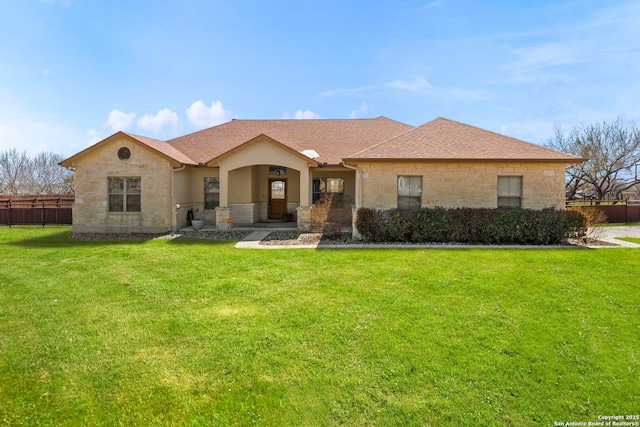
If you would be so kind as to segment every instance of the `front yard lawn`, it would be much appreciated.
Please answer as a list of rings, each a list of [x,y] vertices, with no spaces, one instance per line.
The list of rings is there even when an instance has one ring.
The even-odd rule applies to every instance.
[[[626,241],[628,242],[640,244],[640,238],[628,237],[622,237],[617,239],[621,240]]]
[[[640,410],[640,251],[629,249],[542,249],[276,250],[236,250],[231,242],[180,240],[93,242],[71,240],[69,228],[0,228],[0,425],[387,425],[468,426],[485,425],[549,426],[557,422],[596,422],[599,415],[637,414]]]

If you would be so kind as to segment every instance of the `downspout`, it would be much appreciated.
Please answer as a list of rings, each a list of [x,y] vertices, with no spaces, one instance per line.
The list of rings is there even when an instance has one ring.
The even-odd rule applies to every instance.
[[[173,168],[171,172],[170,185],[169,213],[170,223],[170,231],[175,232],[177,231],[177,206],[174,202],[175,194],[175,173],[182,171],[186,168],[186,164],[182,164],[182,166],[178,168]]]
[[[353,213],[352,228],[352,238],[356,240],[362,240],[362,237],[355,226],[355,222],[357,210],[362,206],[362,191],[363,173],[361,168],[347,164],[348,163],[343,162],[343,166],[347,168],[355,171],[356,179],[356,198],[355,209]]]

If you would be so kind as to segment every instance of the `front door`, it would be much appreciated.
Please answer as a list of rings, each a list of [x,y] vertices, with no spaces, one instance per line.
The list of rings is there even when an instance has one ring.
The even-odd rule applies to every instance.
[[[284,215],[287,211],[287,204],[286,179],[269,179],[269,204],[268,219],[283,219]]]

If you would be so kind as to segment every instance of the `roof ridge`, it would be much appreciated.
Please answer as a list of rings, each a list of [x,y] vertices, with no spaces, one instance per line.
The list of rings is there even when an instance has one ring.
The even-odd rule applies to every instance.
[[[521,147],[517,151],[524,152],[525,156],[521,159],[527,158],[527,152],[534,158],[555,158],[569,160],[583,160],[577,156],[566,153],[544,146],[443,117],[438,117],[421,125],[374,145],[356,152],[344,158],[349,159],[378,158],[383,152],[389,154],[390,150],[396,153],[390,157],[398,159],[396,149],[406,154],[421,152],[439,159],[449,158],[454,159],[466,158],[470,153],[464,154],[460,152],[461,146],[463,150],[471,149],[474,153],[473,158],[479,159],[477,149],[491,153],[506,145],[513,147]],[[442,156],[442,150],[452,150],[459,153],[452,157]],[[449,137],[442,138],[439,134],[448,135],[459,135],[453,140]],[[406,158],[415,158],[415,155],[410,155]],[[494,155],[490,155],[486,158],[494,158]],[[461,140],[456,142],[456,138]],[[511,157],[512,161],[516,157]]]
[[[231,122],[236,121],[290,121],[300,122],[311,121],[356,121],[373,120],[377,120],[382,118],[390,120],[394,120],[384,116],[379,116],[374,118],[367,118],[363,117],[359,118],[320,118],[304,119],[288,118],[266,119],[249,119],[235,118],[231,120]],[[229,123],[228,121],[224,123]]]
[[[431,121],[426,122],[421,125],[415,127],[408,125],[412,127],[411,128],[400,134],[378,143],[352,154],[347,158],[354,158],[360,154],[378,147],[382,145],[392,141],[413,131],[423,126],[436,120],[442,117],[438,117],[438,118],[430,120]],[[402,123],[401,121],[397,123]],[[389,119],[392,120],[394,119]]]
[[[166,144],[168,148],[176,151],[182,155],[194,164],[198,164],[191,157],[188,153],[186,153],[168,142],[168,141],[152,138],[123,131],[120,131],[121,133],[130,137],[136,140],[152,149],[153,151],[159,151],[145,142],[145,140],[150,141],[161,144]],[[166,153],[161,153],[175,159],[173,160],[178,160],[172,154]]]
[[[298,122],[302,123],[310,121],[314,121],[318,122],[323,121],[327,122],[344,121],[372,121],[382,119],[384,119],[398,123],[404,124],[405,123],[384,116],[380,116],[375,118],[342,118],[332,119],[328,118],[310,119],[286,119],[282,118],[278,119],[245,119],[235,118],[229,121],[225,122],[189,133],[175,137],[163,142],[166,142],[173,146],[173,142],[184,138],[190,136],[207,131],[214,128],[241,122]]]
[[[433,120],[434,121],[439,119],[448,121],[456,124],[461,125],[479,130],[485,132],[493,134],[500,137],[507,138],[536,147],[545,149],[559,153],[564,155],[571,154],[542,145],[531,142],[507,135],[498,132],[461,122],[443,117],[439,117]],[[577,158],[578,156],[572,155]],[[424,123],[426,124],[430,122]]]
[[[137,139],[141,138],[151,140],[158,142],[162,142],[166,143],[169,141],[165,140],[162,140],[145,136],[144,135],[134,134],[129,132],[123,131],[118,131],[133,138]]]

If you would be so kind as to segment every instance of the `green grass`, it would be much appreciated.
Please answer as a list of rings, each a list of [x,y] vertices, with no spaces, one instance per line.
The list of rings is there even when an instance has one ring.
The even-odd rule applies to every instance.
[[[0,228],[0,425],[306,425],[549,426],[555,421],[597,421],[597,415],[636,414],[640,405],[640,251],[631,249],[439,250],[236,250],[232,243],[188,240],[133,242],[73,242],[68,228],[18,228]]]
[[[621,240],[634,243],[640,244],[640,238],[628,237],[621,237],[616,239]]]

